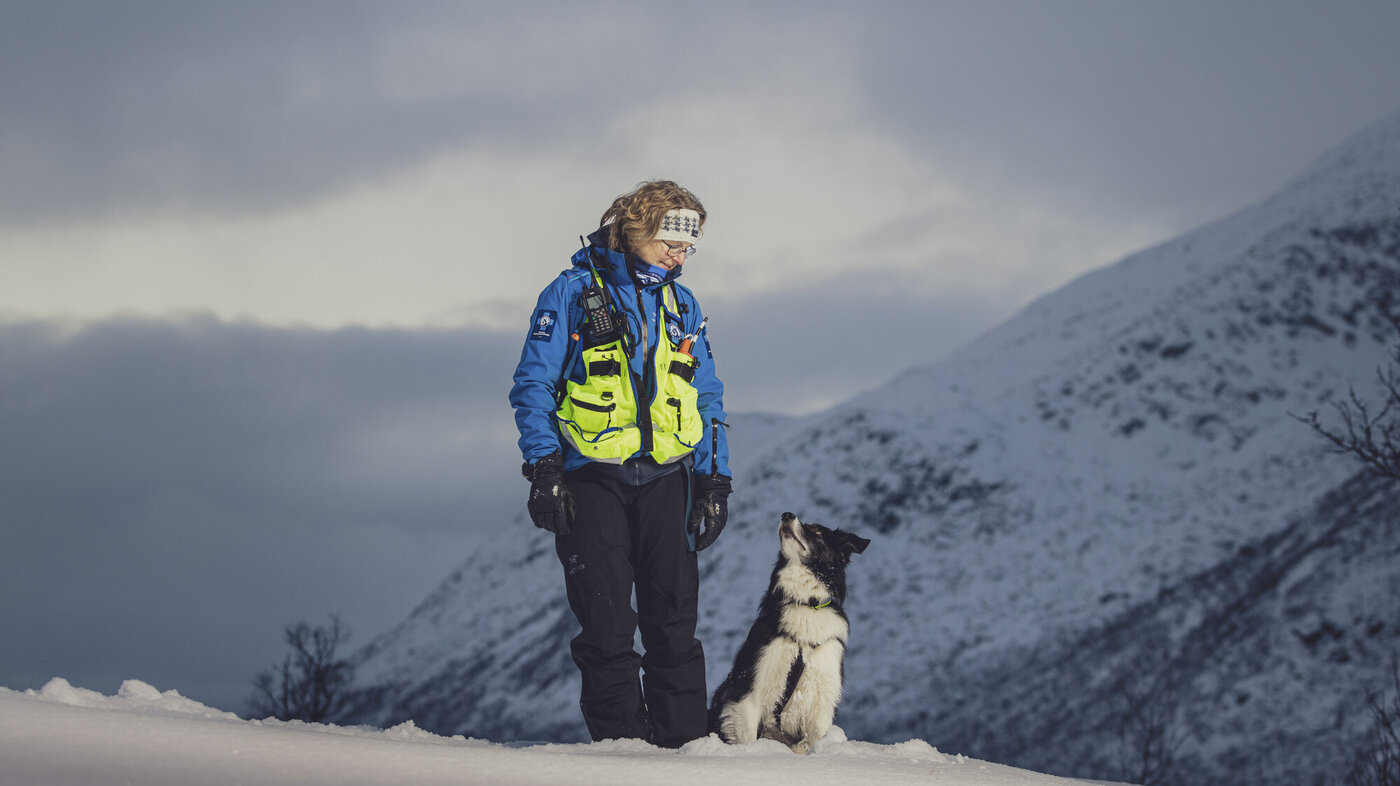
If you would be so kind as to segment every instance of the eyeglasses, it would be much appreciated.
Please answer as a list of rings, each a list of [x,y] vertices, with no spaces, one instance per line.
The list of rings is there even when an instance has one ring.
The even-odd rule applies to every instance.
[[[667,247],[667,251],[662,255],[666,257],[675,257],[678,255],[683,254],[686,259],[688,259],[695,254],[697,249],[693,244],[683,248],[681,243],[672,244],[670,241],[660,240]]]

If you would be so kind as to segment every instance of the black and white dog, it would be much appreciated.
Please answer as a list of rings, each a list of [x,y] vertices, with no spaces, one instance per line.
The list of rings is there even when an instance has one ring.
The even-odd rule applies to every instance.
[[[843,608],[846,596],[845,570],[853,553],[862,553],[871,541],[856,534],[800,522],[793,513],[783,513],[779,529],[780,552],[756,618],[730,672],[711,698],[709,725],[727,744],[748,743],[762,737],[780,741],[798,753],[806,753],[831,727],[843,687],[843,659],[850,625]]]

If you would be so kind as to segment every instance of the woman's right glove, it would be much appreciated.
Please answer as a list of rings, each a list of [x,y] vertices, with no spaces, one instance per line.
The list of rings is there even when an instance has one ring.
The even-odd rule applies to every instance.
[[[727,521],[727,499],[732,489],[732,481],[730,477],[718,474],[712,475],[696,474],[693,479],[693,501],[687,524],[687,531],[696,536],[695,551],[702,550],[713,544],[723,529]]]
[[[557,451],[540,459],[534,464],[525,463],[522,467],[522,475],[532,483],[526,508],[535,526],[559,535],[567,535],[570,531],[570,523],[575,513],[573,495],[564,483],[562,456]]]

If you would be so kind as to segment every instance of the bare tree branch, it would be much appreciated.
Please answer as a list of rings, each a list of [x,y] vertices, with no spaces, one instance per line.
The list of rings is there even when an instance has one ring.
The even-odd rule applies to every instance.
[[[1368,698],[1373,724],[1367,748],[1358,754],[1352,770],[1345,781],[1350,786],[1400,786],[1400,665],[1392,662],[1392,681],[1395,691],[1387,700],[1383,693],[1370,693]]]
[[[353,670],[348,661],[336,657],[337,648],[349,639],[350,631],[338,615],[331,615],[330,625],[314,627],[302,621],[284,628],[284,639],[292,650],[281,663],[256,675],[253,679],[254,692],[247,701],[252,715],[282,719],[319,722],[332,718],[340,710],[353,679]]]
[[[1328,426],[1316,410],[1304,418],[1299,418],[1330,444],[1335,452],[1351,455],[1379,476],[1400,480],[1400,343],[1392,351],[1393,361],[1390,366],[1377,369],[1376,375],[1381,399],[1379,405],[1370,404],[1352,388],[1348,389],[1347,400],[1334,403],[1334,415],[1340,426]],[[1400,335],[1400,312],[1393,314],[1386,311],[1386,316]]]
[[[1187,737],[1178,707],[1179,691],[1165,680],[1155,679],[1151,684],[1138,689],[1125,687],[1120,695],[1124,698],[1126,711],[1122,717],[1120,729],[1120,767],[1129,782],[1146,786],[1161,786],[1171,782],[1177,756]]]

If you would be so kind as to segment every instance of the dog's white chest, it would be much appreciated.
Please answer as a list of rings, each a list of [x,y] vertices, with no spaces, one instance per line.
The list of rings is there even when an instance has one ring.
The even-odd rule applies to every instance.
[[[780,625],[782,633],[800,643],[810,647],[820,647],[833,640],[839,640],[843,648],[849,633],[849,623],[839,615],[825,608],[816,608],[800,605],[793,605],[786,608],[780,616]]]
[[[775,719],[780,717],[780,726],[789,737],[801,737],[805,719],[814,716],[832,716],[840,700],[842,689],[842,662],[844,655],[844,640],[833,639],[819,646],[800,645],[801,663],[790,668],[800,668],[801,672],[792,688],[791,694],[781,706],[775,705]]]
[[[808,745],[816,741],[808,736],[819,729],[822,734],[829,727],[842,694],[842,664],[848,625],[844,619],[829,609],[816,609],[805,606],[791,606],[782,613],[781,621],[782,635],[768,642],[761,650],[757,660],[752,691],[746,703],[748,711],[757,715],[758,735],[786,740],[805,740]]]

